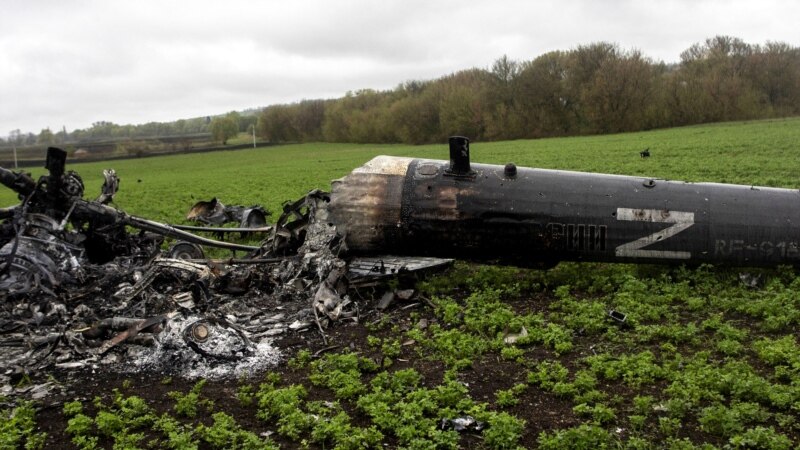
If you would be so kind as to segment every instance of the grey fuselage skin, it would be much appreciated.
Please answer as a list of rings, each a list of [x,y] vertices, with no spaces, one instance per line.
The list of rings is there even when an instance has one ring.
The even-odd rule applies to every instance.
[[[691,183],[635,177],[467,163],[467,170],[452,171],[453,162],[379,156],[333,184],[329,208],[330,220],[342,232],[349,250],[356,254],[386,254],[452,257],[527,266],[565,260],[649,263],[707,263],[744,266],[768,266],[800,262],[800,192],[796,190],[709,183]]]

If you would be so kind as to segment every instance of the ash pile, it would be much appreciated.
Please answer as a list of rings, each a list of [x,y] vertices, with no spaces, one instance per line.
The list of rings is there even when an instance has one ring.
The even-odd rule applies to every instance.
[[[209,226],[235,221],[240,227],[197,227],[166,224],[132,216],[110,206],[120,183],[115,171],[106,169],[101,194],[93,201],[83,200],[84,186],[79,174],[65,170],[66,152],[56,148],[48,148],[46,167],[50,173],[35,181],[29,174],[0,169],[0,182],[19,194],[20,205],[0,210],[0,336],[0,380],[7,395],[13,382],[26,375],[52,369],[102,369],[125,371],[148,371],[188,377],[221,378],[254,374],[281,363],[281,352],[274,339],[292,333],[304,333],[325,340],[325,329],[336,322],[358,321],[368,301],[352,299],[353,289],[375,287],[392,274],[447,265],[451,260],[426,259],[393,261],[390,257],[346,260],[339,257],[344,249],[335,227],[327,221],[328,194],[316,190],[294,203],[285,204],[283,213],[272,226],[266,224],[267,211],[259,207],[226,207],[216,199],[193,206],[188,217]],[[256,247],[203,237],[190,231],[216,233],[262,233],[267,237]],[[203,247],[216,247],[246,254],[241,258],[205,259]],[[163,251],[167,240],[175,243]]]

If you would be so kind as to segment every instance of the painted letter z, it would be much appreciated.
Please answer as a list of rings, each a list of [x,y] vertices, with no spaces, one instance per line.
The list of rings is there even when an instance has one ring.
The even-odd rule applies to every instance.
[[[631,242],[616,247],[616,257],[675,259],[691,259],[691,253],[686,251],[675,251],[643,250],[643,248],[655,243],[663,241],[689,228],[694,225],[694,213],[690,212],[659,210],[654,209],[643,209],[617,208],[616,220],[674,224],[672,226]]]

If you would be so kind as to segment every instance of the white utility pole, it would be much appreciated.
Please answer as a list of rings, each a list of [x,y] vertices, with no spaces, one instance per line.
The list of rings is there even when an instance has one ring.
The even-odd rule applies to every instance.
[[[17,152],[16,145],[14,145],[13,148],[14,164],[14,168],[17,169],[18,169],[17,156]]]
[[[252,129],[253,143],[253,147],[256,148],[256,139],[255,132],[255,128],[253,125]]]

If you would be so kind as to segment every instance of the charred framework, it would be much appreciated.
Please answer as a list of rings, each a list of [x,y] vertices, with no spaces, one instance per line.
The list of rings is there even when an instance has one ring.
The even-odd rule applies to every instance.
[[[21,205],[0,211],[3,222],[0,234],[0,345],[3,349],[2,371],[13,377],[52,366],[68,369],[103,364],[123,370],[147,370],[203,377],[242,375],[276,364],[281,353],[270,345],[272,337],[317,328],[325,340],[324,328],[334,321],[359,318],[359,303],[348,296],[349,289],[373,286],[385,279],[419,268],[435,267],[450,260],[393,260],[389,258],[364,258],[354,261],[352,271],[339,256],[344,250],[342,238],[327,217],[330,194],[314,190],[299,200],[287,203],[275,224],[266,226],[267,212],[259,207],[225,207],[217,200],[194,207],[190,215],[207,218],[199,222],[218,225],[217,214],[225,216],[222,221],[239,221],[240,228],[204,228],[164,224],[129,215],[110,206],[120,182],[113,170],[104,171],[105,182],[100,195],[93,201],[83,200],[83,183],[77,173],[65,171],[66,153],[50,147],[46,167],[50,173],[35,181],[29,175],[0,168],[0,182],[20,194]],[[267,232],[267,238],[257,247],[224,242],[189,233],[188,229],[218,233],[241,232]],[[204,259],[198,246],[213,246],[247,252],[243,257],[215,260]],[[181,240],[168,251],[160,250],[166,236]]]

